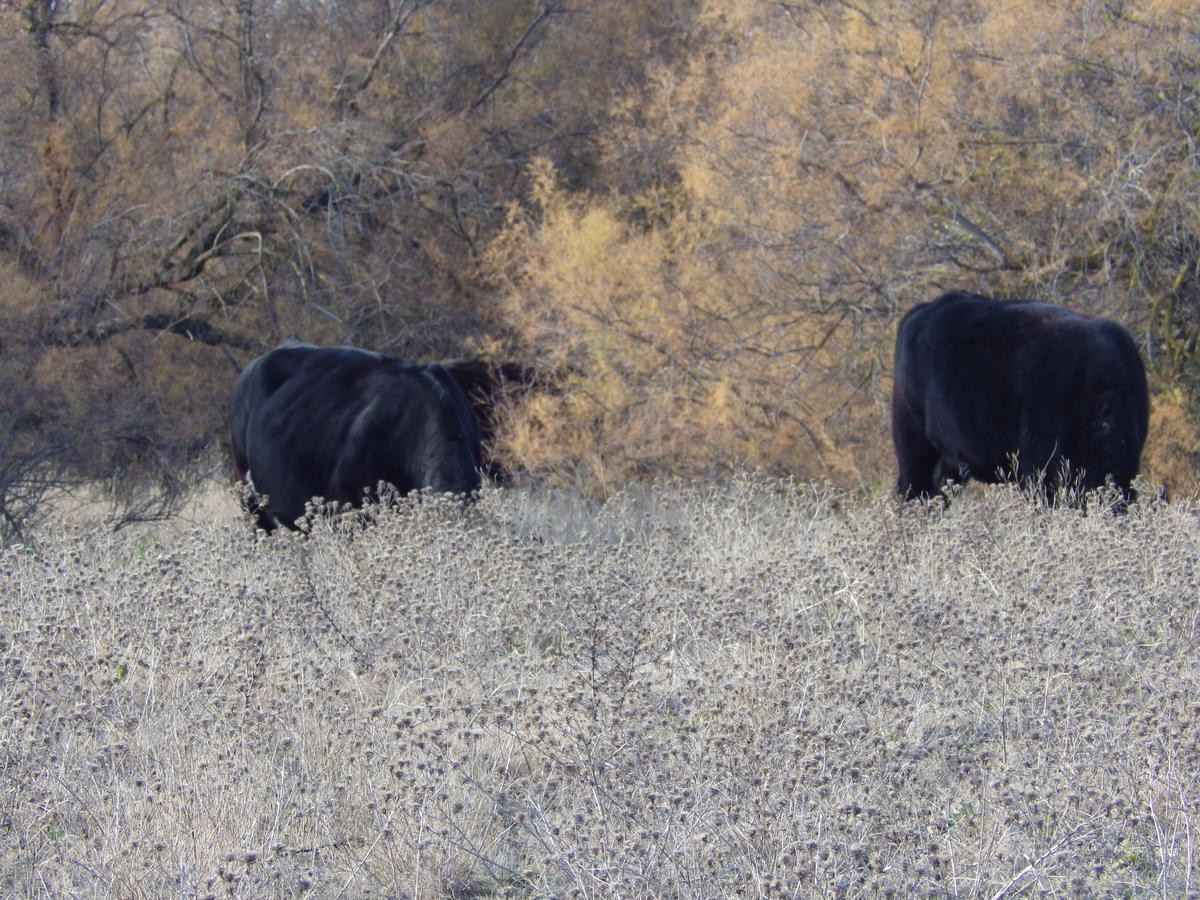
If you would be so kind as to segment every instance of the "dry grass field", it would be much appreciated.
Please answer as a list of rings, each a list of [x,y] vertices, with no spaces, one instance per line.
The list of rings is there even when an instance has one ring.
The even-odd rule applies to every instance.
[[[1194,501],[1136,506],[1124,518],[1044,508],[1003,487],[970,493],[944,511],[825,488],[746,478],[721,488],[661,487],[630,492],[601,506],[542,490],[488,491],[472,509],[412,500],[376,513],[371,527],[322,518],[309,536],[252,534],[229,501],[191,523],[114,534],[80,525],[45,530],[34,547],[0,554],[0,887],[5,896],[635,897],[820,896],[1180,896],[1200,889],[1194,824],[1200,827],[1200,510]]]

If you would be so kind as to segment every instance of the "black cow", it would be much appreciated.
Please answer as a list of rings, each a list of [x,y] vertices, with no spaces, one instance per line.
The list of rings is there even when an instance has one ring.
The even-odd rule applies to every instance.
[[[380,481],[389,483],[402,493],[425,488],[441,493],[470,494],[480,487],[480,439],[474,416],[458,384],[441,365],[415,366],[382,354],[351,348],[320,348],[291,339],[250,363],[236,381],[231,398],[231,437],[235,470],[264,501],[254,508],[260,525],[270,531],[277,522],[292,528],[312,497],[357,505],[369,498]]]
[[[929,497],[949,482],[961,482],[970,477],[990,483],[1013,478],[1038,487],[1052,498],[1063,487],[1095,488],[1110,480],[1128,503],[1147,432],[1148,395],[1144,369],[1133,339],[1121,325],[1108,320],[1088,317],[1051,303],[1026,300],[1002,301],[954,291],[910,310],[901,321],[896,339],[892,416],[892,430],[899,471],[897,490],[902,497]]]

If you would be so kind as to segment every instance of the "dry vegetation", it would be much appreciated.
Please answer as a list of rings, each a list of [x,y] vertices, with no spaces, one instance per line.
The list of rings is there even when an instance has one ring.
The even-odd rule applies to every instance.
[[[723,488],[668,486],[619,494],[601,507],[563,493],[488,491],[474,508],[413,500],[374,514],[373,527],[319,519],[308,536],[253,537],[229,505],[212,521],[161,534],[61,529],[0,558],[0,891],[7,895],[476,896],[851,896],[1182,895],[1197,890],[1194,820],[1200,811],[1199,512],[1194,502],[1137,505],[1124,518],[1041,507],[1002,487],[965,495],[946,511],[817,486],[739,477]]]

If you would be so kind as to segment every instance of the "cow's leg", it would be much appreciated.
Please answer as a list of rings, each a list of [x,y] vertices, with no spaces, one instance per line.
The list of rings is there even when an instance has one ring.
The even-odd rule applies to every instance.
[[[939,486],[935,482],[935,476],[940,464],[940,454],[925,435],[922,420],[902,403],[893,403],[893,438],[898,466],[897,493],[904,499],[929,497],[936,493]]]
[[[945,493],[946,486],[959,487],[965,483],[968,477],[968,473],[965,467],[951,462],[940,456],[934,466],[933,475],[933,485],[938,492]]]
[[[1065,456],[1066,448],[1060,443],[1060,436],[1063,430],[1061,423],[1055,417],[1034,415],[1035,410],[1026,414],[1021,426],[1021,443],[1012,468],[1012,473],[1021,484],[1031,490],[1034,496],[1053,504],[1062,499],[1069,499],[1073,490],[1078,488],[1078,473],[1069,469]]]
[[[273,531],[278,523],[267,511],[263,495],[259,493],[255,485],[251,472],[247,468],[243,475],[242,503],[245,510],[254,517],[258,527],[269,533]]]

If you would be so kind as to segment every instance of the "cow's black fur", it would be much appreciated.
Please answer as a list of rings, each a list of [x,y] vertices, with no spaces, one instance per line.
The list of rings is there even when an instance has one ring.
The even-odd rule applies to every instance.
[[[1036,485],[1053,499],[1062,487],[1077,486],[1086,490],[1111,482],[1128,502],[1147,432],[1148,395],[1144,368],[1133,339],[1121,325],[1109,320],[1088,317],[1054,304],[1028,300],[1002,301],[954,291],[910,310],[900,323],[896,341],[892,417],[893,438],[899,469],[897,490],[903,497],[927,497],[941,490],[947,481],[960,482],[970,477],[986,482],[1014,479]]]
[[[473,412],[457,383],[441,365],[413,366],[393,357],[353,348],[322,348],[291,340],[251,362],[236,380],[231,400],[231,437],[235,470],[264,501],[255,506],[259,524],[269,530],[279,523],[292,528],[313,496],[337,503],[361,504],[381,481],[391,484],[400,493],[426,488],[439,493],[470,494],[480,487],[480,439]]]

